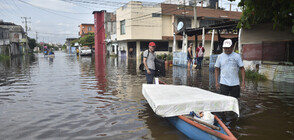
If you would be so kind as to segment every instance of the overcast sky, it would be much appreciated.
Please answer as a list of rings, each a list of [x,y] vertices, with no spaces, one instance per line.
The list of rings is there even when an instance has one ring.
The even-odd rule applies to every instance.
[[[24,19],[23,17],[28,17],[29,37],[36,38],[36,31],[38,36],[38,42],[48,42],[64,44],[66,38],[80,37],[78,35],[79,29],[78,25],[82,23],[93,23],[94,19],[92,12],[95,11],[105,10],[108,12],[113,12],[122,5],[126,4],[130,0],[0,0],[0,20],[3,20],[5,22],[11,22],[21,26],[25,29]],[[236,11],[238,0],[235,2],[230,2],[227,0],[219,0],[220,4],[220,7],[225,7],[228,11],[229,3],[232,3],[232,10]],[[152,2],[156,2],[158,3],[166,1],[164,0],[142,0],[140,1]]]

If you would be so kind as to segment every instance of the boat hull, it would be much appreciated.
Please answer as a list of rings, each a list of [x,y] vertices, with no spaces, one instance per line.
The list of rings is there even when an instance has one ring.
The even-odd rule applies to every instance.
[[[223,126],[219,123],[220,119],[218,122],[215,118],[215,126],[217,126],[221,129],[219,130],[213,130],[196,122],[192,121],[186,121],[187,117],[186,119],[181,119],[185,116],[177,116],[175,117],[167,117],[167,120],[177,128],[177,129],[190,138],[196,140],[212,140],[231,139],[237,139],[230,133],[232,132],[227,133],[228,129],[225,127],[224,129]],[[198,126],[200,127],[197,127]]]

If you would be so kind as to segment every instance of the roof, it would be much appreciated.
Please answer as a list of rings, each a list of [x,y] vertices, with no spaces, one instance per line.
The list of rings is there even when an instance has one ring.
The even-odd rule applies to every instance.
[[[94,26],[94,24],[90,23],[81,23],[81,25],[90,25]]]
[[[106,12],[106,10],[103,10],[99,11],[93,11],[92,14],[104,12]]]
[[[226,11],[219,9],[215,9],[200,7],[197,6],[197,17],[208,18],[213,18],[230,19],[234,19],[239,20],[242,14],[242,12],[232,11]],[[170,4],[166,4],[162,3],[161,5],[162,9],[162,14],[165,15],[176,15],[183,16],[184,10],[183,6],[181,5]],[[195,16],[194,15],[193,7],[191,6],[186,6],[186,16],[191,17]]]

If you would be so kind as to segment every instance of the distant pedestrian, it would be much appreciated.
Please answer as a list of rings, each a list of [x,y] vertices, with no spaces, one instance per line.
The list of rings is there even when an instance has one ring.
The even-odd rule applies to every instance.
[[[152,84],[153,82],[153,81],[155,74],[155,61],[156,55],[155,50],[156,44],[154,42],[150,42],[148,48],[149,46],[148,50],[144,51],[143,56],[143,61],[146,72],[146,76],[147,84]]]
[[[192,51],[193,43],[190,43],[188,49],[187,57],[188,63],[188,70],[190,70],[191,64],[193,59],[193,55]]]
[[[77,47],[76,51],[76,55],[79,55],[79,49]]]
[[[196,69],[201,69],[202,63],[203,57],[204,59],[204,54],[205,50],[203,46],[202,47],[202,43],[200,43],[196,50],[196,54],[197,64]]]
[[[239,72],[240,69],[241,73],[242,80],[241,84],[241,88],[244,89],[245,87],[245,72],[244,65],[242,61],[241,56],[233,51],[232,41],[231,39],[228,39],[224,40],[223,45],[224,52],[218,56],[218,57],[215,64],[215,83],[216,89],[220,89],[220,93],[224,95],[234,96],[232,97],[239,98],[240,96],[240,89]],[[218,79],[220,75],[220,82],[218,82]]]

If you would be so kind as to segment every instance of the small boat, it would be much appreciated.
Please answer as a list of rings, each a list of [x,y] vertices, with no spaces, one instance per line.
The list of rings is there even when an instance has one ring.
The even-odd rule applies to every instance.
[[[208,126],[204,124],[202,124],[191,118],[187,116],[180,115],[180,116],[171,117],[167,117],[167,120],[173,125],[180,131],[187,136],[192,139],[197,140],[216,140],[220,139],[229,140],[236,140],[236,138],[225,125],[215,114],[214,118],[215,116],[215,122],[213,126],[216,126],[214,127]]]
[[[191,139],[202,140],[214,140],[221,139],[232,140],[236,140],[236,138],[230,131],[222,121],[215,115],[214,116],[213,124],[209,124],[198,119],[190,115],[190,111],[206,111],[217,112],[232,111],[239,114],[238,100],[235,98],[214,93],[209,91],[194,87],[183,86],[177,85],[163,85],[147,84],[143,84],[142,89],[142,93],[145,98],[155,113],[160,116],[165,118],[174,126],[180,131],[184,134]],[[163,83],[161,80],[159,83]]]

